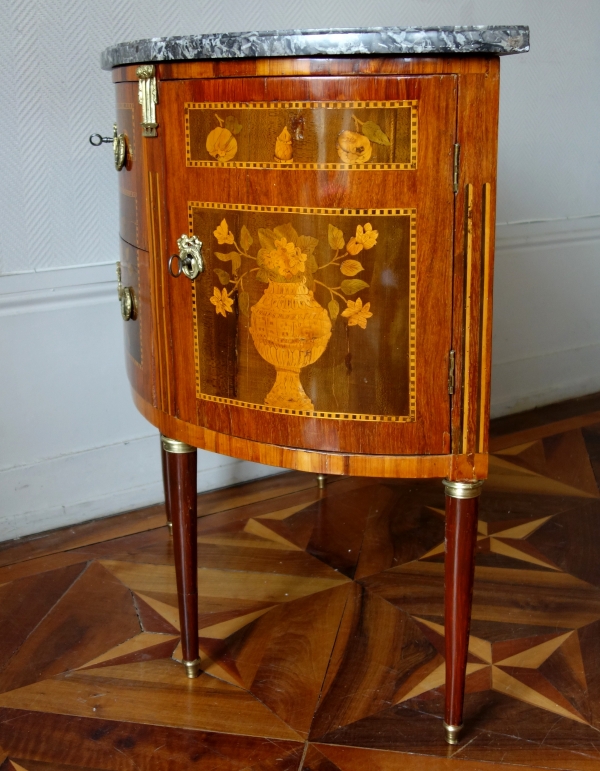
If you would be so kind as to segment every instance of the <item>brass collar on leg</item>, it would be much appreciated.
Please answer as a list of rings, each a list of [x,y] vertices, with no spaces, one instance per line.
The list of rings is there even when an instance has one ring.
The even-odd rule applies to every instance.
[[[449,725],[444,722],[445,739],[448,744],[454,745],[458,744],[458,738],[461,731],[464,725],[455,726]]]
[[[195,678],[199,675],[201,662],[200,658],[190,661],[183,660],[183,664],[186,670],[187,677],[191,679]]]
[[[452,481],[444,478],[443,483],[446,495],[453,498],[462,499],[469,499],[479,497],[481,493],[481,489],[483,484],[483,480],[468,482]]]
[[[161,434],[161,441],[163,449],[167,452],[175,454],[186,454],[196,452],[196,448],[188,444],[167,437]]]

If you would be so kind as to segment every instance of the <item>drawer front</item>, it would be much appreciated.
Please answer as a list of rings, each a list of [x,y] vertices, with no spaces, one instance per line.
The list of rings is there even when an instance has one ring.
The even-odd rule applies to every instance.
[[[129,291],[132,301],[132,309],[131,318],[123,321],[126,365],[128,376],[132,387],[147,401],[153,404],[153,373],[154,363],[152,353],[152,320],[149,273],[149,253],[138,249],[121,239],[120,244],[121,285]]]
[[[126,163],[119,173],[119,194],[120,232],[121,238],[134,246],[146,250],[148,246],[146,222],[146,187],[144,175],[143,150],[141,128],[141,109],[138,99],[138,83],[125,82],[117,84],[117,101],[116,120],[118,133],[125,133],[127,148],[127,156]]]
[[[452,75],[427,77],[313,78],[162,82],[161,95],[166,166],[169,251],[183,232],[202,240],[205,271],[195,280],[168,278],[170,320],[173,344],[173,376],[178,416],[212,429],[253,440],[299,448],[379,454],[437,454],[449,451],[448,357],[451,338],[453,210],[452,162],[456,120],[456,79]]]

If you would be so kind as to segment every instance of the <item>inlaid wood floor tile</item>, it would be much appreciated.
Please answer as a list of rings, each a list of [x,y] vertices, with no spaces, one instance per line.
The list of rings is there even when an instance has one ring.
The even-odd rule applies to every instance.
[[[335,763],[334,768],[340,771],[506,771],[513,767],[502,763],[487,762],[483,768],[479,761],[460,760],[460,754],[451,758],[435,757],[370,749],[317,744],[314,748],[319,750],[321,754]],[[541,767],[527,764],[527,768],[533,771],[542,771]]]
[[[92,768],[88,766],[59,764],[42,762],[28,759],[10,759],[9,763],[5,766],[0,766],[0,771],[90,771],[101,771],[96,767]]]
[[[244,769],[243,771],[298,771],[300,762],[306,751],[305,745],[304,745],[287,754],[281,754],[276,757],[260,761],[250,767]]]
[[[181,666],[172,660],[163,659],[67,673],[26,686],[0,695],[0,706],[22,709],[32,704],[39,711],[167,726],[173,726],[278,739],[300,739],[299,735],[289,727],[257,699],[245,690],[204,674],[193,680],[182,677]]]
[[[0,692],[12,690],[78,667],[141,632],[132,596],[128,589],[98,563],[94,563],[83,572],[33,631],[0,673]]]
[[[589,493],[593,496],[598,497],[598,488],[592,468],[585,441],[581,429],[570,431],[525,444],[499,451],[497,455],[511,460],[516,465]]]
[[[88,560],[85,556],[76,552],[71,552],[59,553],[12,564],[0,568],[0,586],[19,579],[44,573],[63,567],[78,564],[84,565]]]
[[[180,637],[171,635],[153,634],[144,632],[120,644],[83,665],[79,670],[96,669],[106,666],[114,666],[118,665],[171,657]]]
[[[431,661],[436,655],[436,651],[417,624],[408,615],[380,597],[357,588],[347,604],[321,698],[311,729],[311,741],[336,729],[378,712],[397,702],[403,694],[403,686],[413,671]]]
[[[293,575],[245,572],[200,568],[198,572],[198,595],[212,597],[234,598],[248,601],[273,603],[289,601],[337,586],[349,580],[343,576],[333,573],[331,578],[311,577],[300,577]],[[147,596],[156,593],[164,593],[176,596],[175,572],[170,566],[150,565],[116,561],[103,561],[100,564],[133,591]]]
[[[321,752],[313,745],[309,745],[302,761],[302,765],[299,767],[299,771],[341,771],[339,766]]]
[[[600,522],[600,502],[590,502],[567,512],[558,514],[546,523],[528,539],[529,544],[554,563],[562,570],[600,587],[600,541],[598,537],[598,529]]]
[[[582,489],[533,471],[505,456],[496,455],[490,457],[490,464],[489,469],[490,475],[487,485],[487,490],[510,490],[524,493],[582,497],[587,498],[599,498],[598,492],[590,492],[586,489]]]
[[[437,480],[397,485],[381,484],[378,505],[374,507],[368,521],[355,578],[358,579],[420,558],[444,541],[444,494]]]
[[[290,474],[199,497],[198,545],[200,678],[190,681],[183,674],[172,544],[159,507],[0,548],[0,752],[1,769],[33,771],[122,770],[298,771],[417,770],[493,771],[521,766],[569,771],[600,769],[600,424],[571,417],[553,435],[538,425],[510,441],[501,438],[480,503],[473,614],[467,667],[465,729],[460,745],[447,747],[441,725],[445,679],[444,580],[444,492],[438,480],[333,479],[320,491],[310,475]]]
[[[147,769],[151,771],[182,771],[194,768],[204,771],[243,771],[255,764],[266,763],[288,755],[304,747],[301,743],[222,733],[215,733],[129,721],[118,721],[0,708],[0,740],[12,757],[49,763],[54,768],[63,765],[78,768],[101,769],[105,771],[130,771],[134,769]],[[285,766],[275,767],[279,771],[288,771]]]
[[[49,608],[56,604],[61,597],[85,569],[85,563],[61,568],[52,571],[16,580],[0,588],[0,672],[5,668],[10,659],[47,614]]]

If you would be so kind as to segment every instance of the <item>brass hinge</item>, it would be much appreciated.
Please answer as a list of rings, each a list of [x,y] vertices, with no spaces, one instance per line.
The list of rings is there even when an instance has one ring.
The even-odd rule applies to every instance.
[[[449,359],[448,382],[448,394],[454,394],[455,382],[455,351],[451,350],[449,353]]]
[[[453,190],[454,194],[458,193],[459,179],[460,153],[460,144],[456,143],[454,146],[454,154],[453,177]]]
[[[158,101],[157,88],[154,65],[142,65],[137,68],[136,73],[139,79],[139,89],[138,98],[142,108],[142,132],[144,137],[153,137],[157,136],[156,105]]]

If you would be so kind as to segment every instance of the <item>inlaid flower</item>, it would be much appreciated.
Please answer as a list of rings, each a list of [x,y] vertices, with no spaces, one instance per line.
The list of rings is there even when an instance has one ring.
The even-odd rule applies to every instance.
[[[308,256],[298,247],[292,242],[287,241],[285,237],[274,241],[275,249],[271,250],[263,259],[266,268],[286,278],[290,278],[305,270],[305,264]]]
[[[233,304],[233,299],[229,297],[225,288],[220,290],[215,286],[213,295],[210,299],[210,301],[215,307],[217,314],[221,314],[224,318],[227,312],[233,312],[232,308]]]
[[[357,325],[363,329],[366,329],[367,321],[373,314],[369,312],[370,303],[366,303],[363,307],[362,301],[359,297],[355,302],[351,300],[347,301],[347,308],[343,311],[341,315],[349,320],[347,322],[349,327],[352,326]]]
[[[229,231],[228,225],[225,219],[223,219],[220,224],[213,233],[217,240],[218,244],[222,245],[225,244],[234,244],[234,234]]]
[[[366,223],[365,226],[358,225],[356,231],[356,235],[351,238],[347,245],[348,252],[352,255],[358,254],[363,248],[366,250],[370,249],[376,245],[378,234],[378,230],[373,230],[370,223]]]

